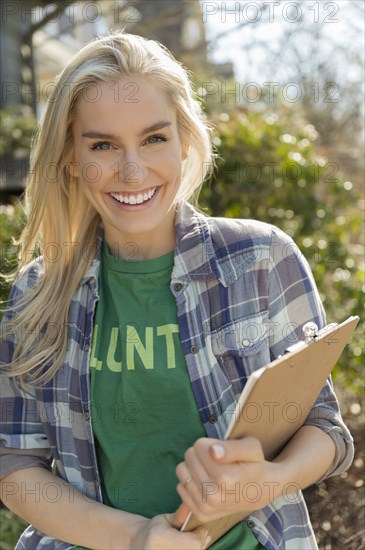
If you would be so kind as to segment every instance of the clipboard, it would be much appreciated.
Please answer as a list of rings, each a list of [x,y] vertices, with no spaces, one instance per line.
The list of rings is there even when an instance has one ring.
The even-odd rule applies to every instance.
[[[322,388],[346,345],[349,341],[359,321],[359,316],[352,316],[340,324],[331,324],[319,330],[315,323],[307,323],[303,328],[304,339],[286,349],[285,354],[250,375],[235,407],[224,440],[241,438],[249,436],[257,438],[261,443],[266,460],[272,460],[278,455],[288,441],[304,423]],[[250,513],[241,512],[204,524],[212,538],[212,544],[226,533]],[[201,524],[182,502],[174,516],[173,525],[183,531],[191,531]]]

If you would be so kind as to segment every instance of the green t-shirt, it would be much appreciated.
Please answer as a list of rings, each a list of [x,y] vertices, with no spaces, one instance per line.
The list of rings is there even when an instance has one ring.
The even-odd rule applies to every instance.
[[[173,265],[173,252],[155,259],[136,261],[119,259],[111,256],[104,240],[100,272],[99,301],[96,309],[90,369],[93,429],[104,503],[121,510],[151,518],[158,514],[175,512],[181,501],[176,489],[178,481],[175,471],[177,464],[184,459],[184,452],[200,437],[206,436],[195,401],[179,337],[176,303],[170,289],[171,272]],[[217,550],[251,550],[263,548],[246,525],[241,523],[210,548]]]

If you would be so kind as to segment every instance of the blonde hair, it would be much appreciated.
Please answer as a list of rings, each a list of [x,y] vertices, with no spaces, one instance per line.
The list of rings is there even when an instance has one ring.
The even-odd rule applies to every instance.
[[[176,110],[178,130],[181,138],[188,138],[189,154],[182,167],[182,178],[177,200],[191,200],[196,197],[205,178],[211,172],[214,162],[210,136],[211,128],[194,93],[187,70],[178,62],[166,48],[157,42],[135,35],[119,32],[93,41],[80,50],[60,74],[48,102],[44,117],[34,143],[31,156],[31,167],[26,187],[25,201],[28,218],[27,224],[19,240],[21,244],[18,272],[29,264],[29,252],[46,245],[50,252],[53,246],[58,257],[44,262],[45,273],[38,282],[16,305],[8,332],[15,333],[17,344],[11,364],[5,366],[2,371],[9,376],[18,376],[21,382],[27,381],[40,384],[50,380],[62,364],[67,348],[67,326],[69,307],[74,293],[91,262],[91,258],[82,253],[88,246],[95,246],[97,229],[100,223],[100,216],[80,191],[77,179],[71,176],[67,164],[71,154],[73,144],[71,127],[77,100],[84,90],[100,82],[117,82],[122,76],[136,75],[145,77],[154,85],[165,91],[168,99]],[[61,328],[54,335],[54,326]],[[75,242],[79,246],[69,246]]]

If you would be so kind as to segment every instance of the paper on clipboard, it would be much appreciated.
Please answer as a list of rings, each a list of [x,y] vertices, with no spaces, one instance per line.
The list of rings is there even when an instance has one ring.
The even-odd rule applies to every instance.
[[[359,320],[359,316],[352,316],[342,323],[329,325],[308,341],[299,342],[290,348],[287,353],[250,375],[236,405],[235,411],[227,430],[224,439],[236,439],[249,436],[255,437],[261,442],[266,460],[271,460],[276,457],[288,441],[304,423],[322,388],[356,327]],[[214,542],[236,524],[243,519],[242,514],[235,514],[209,524],[205,524]],[[182,532],[194,529],[200,524],[183,503],[175,513],[176,521]]]

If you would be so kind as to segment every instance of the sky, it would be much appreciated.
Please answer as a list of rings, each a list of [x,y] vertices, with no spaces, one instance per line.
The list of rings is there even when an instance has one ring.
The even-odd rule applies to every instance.
[[[364,19],[358,11],[356,4],[364,2],[361,0],[346,0],[326,1],[305,0],[291,1],[282,0],[229,2],[201,0],[203,20],[205,24],[207,38],[211,43],[210,57],[212,61],[221,63],[231,60],[234,64],[236,78],[246,82],[251,80],[262,82],[268,77],[270,70],[266,61],[267,52],[275,49],[284,33],[294,32],[294,42],[296,46],[304,50],[309,47],[308,35],[303,37],[299,32],[301,18],[311,27],[312,37],[319,31],[324,38],[321,42],[322,54],[327,63],[336,63],[338,58],[333,52],[343,49],[351,50],[364,61]],[[359,72],[359,68],[347,63],[343,68],[345,78],[359,80],[363,76]],[[216,36],[227,30],[231,31],[220,40],[213,42]],[[260,7],[263,3],[267,5],[265,14]],[[265,22],[265,17],[269,17],[269,22]]]

